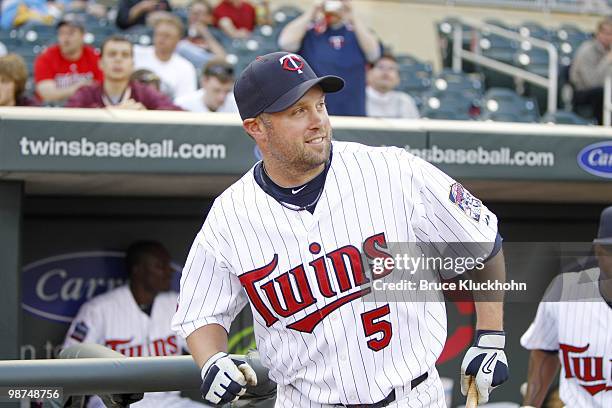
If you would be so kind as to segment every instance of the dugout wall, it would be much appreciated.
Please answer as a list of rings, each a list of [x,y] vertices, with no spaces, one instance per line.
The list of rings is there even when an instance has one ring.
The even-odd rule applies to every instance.
[[[4,305],[0,320],[3,335],[0,344],[2,359],[54,357],[67,329],[70,316],[86,298],[120,284],[125,277],[121,267],[121,251],[135,239],[157,239],[169,248],[178,270],[215,196],[257,160],[257,151],[232,117],[178,114],[108,116],[105,112],[79,112],[54,109],[32,115],[30,111],[0,110],[0,297]],[[334,118],[335,136],[340,139],[406,147],[426,155],[484,199],[501,220],[500,231],[507,242],[590,242],[596,233],[600,210],[612,201],[610,178],[594,175],[580,166],[580,152],[595,144],[612,143],[612,132],[600,128],[533,126],[412,121],[389,121]],[[83,155],[33,155],[31,143],[25,155],[22,141],[81,141],[85,137],[94,142],[159,141],[161,152],[168,148],[169,157],[99,157]],[[495,400],[519,401],[518,388],[526,375],[527,355],[517,342],[535,314],[536,302],[507,304],[506,321],[511,380],[495,393]],[[494,151],[503,143],[514,158],[517,151],[554,152],[554,160],[545,166],[517,166],[508,164],[458,163],[457,157],[444,157],[459,150]],[[439,367],[442,376],[455,380],[455,401],[459,402],[457,382],[460,362],[470,334],[464,333]],[[253,341],[246,314],[233,330],[233,352],[241,354]],[[473,315],[452,305],[448,305],[449,335],[454,335],[459,327],[473,325]],[[177,159],[164,140],[173,141],[173,148],[186,144],[203,145],[202,158]],[[551,278],[544,273],[540,278],[545,283]]]

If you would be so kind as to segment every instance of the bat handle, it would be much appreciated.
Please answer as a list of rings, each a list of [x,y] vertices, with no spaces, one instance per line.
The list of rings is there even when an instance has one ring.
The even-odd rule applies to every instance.
[[[468,392],[467,391],[467,396],[465,408],[476,408],[478,404],[478,394],[474,378],[470,377]]]

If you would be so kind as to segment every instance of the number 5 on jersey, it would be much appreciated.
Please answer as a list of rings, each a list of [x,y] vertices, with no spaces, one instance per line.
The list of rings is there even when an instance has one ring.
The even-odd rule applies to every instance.
[[[390,314],[390,309],[388,304],[381,307],[362,313],[361,317],[365,335],[367,337],[375,336],[379,332],[383,336],[377,336],[367,341],[367,344],[369,348],[375,351],[379,351],[384,348],[390,343],[392,335],[392,326],[390,322],[386,320],[382,320],[381,318]]]

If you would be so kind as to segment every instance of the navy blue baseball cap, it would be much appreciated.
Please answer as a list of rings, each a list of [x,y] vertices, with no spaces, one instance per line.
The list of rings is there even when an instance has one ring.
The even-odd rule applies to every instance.
[[[283,111],[295,103],[315,85],[319,85],[325,93],[332,93],[341,90],[344,86],[344,80],[337,76],[330,75],[318,77],[303,57],[293,53],[283,52],[275,52],[258,57],[245,68],[237,80],[234,87],[234,96],[242,119],[254,118],[263,112],[270,113]]]

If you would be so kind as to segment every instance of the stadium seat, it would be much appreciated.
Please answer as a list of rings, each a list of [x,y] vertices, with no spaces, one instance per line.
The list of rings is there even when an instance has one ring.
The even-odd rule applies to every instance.
[[[547,51],[543,49],[534,47],[526,50],[522,49],[516,52],[513,58],[514,64],[518,67],[541,76],[548,77],[549,65],[549,55]],[[522,47],[527,44],[527,43],[522,45]]]
[[[519,48],[519,42],[503,37],[486,32],[481,32],[478,44],[481,54],[486,57],[508,64],[513,64],[513,58]],[[478,66],[477,70],[482,74],[485,79],[485,88],[502,87],[514,88],[514,78],[506,74],[488,68],[483,66]]]
[[[516,27],[519,34],[525,37],[531,37],[547,41],[552,41],[554,36],[552,32],[548,29],[543,26],[539,23],[535,22],[525,22]]]
[[[575,125],[593,125],[594,123],[572,112],[566,111],[558,111],[553,114],[547,114],[542,117],[541,122],[544,123],[562,124]]]
[[[537,121],[532,120],[517,113],[509,112],[485,112],[480,116],[479,120],[482,121],[506,122],[529,123],[533,123]]]
[[[526,98],[522,97],[512,90],[501,88],[494,88],[487,91],[480,104],[482,112],[480,120],[506,121],[507,120],[521,122],[538,122],[540,118],[537,102],[531,98]],[[514,117],[516,120],[509,120]]]
[[[426,73],[422,72],[403,74],[405,73],[400,72],[400,84],[397,88],[397,90],[408,93],[414,97],[418,97],[425,92],[431,88],[431,77]]]
[[[467,120],[472,119],[472,113],[479,103],[478,95],[470,94],[471,90],[463,91],[450,91],[433,89],[422,96],[422,107],[421,112],[422,116],[431,118],[461,120]]]
[[[294,19],[300,16],[304,12],[301,8],[289,5],[285,5],[278,8],[272,13],[272,16],[276,25],[282,27]]]
[[[479,74],[468,74],[460,72],[458,73],[448,69],[443,69],[432,81],[433,87],[438,90],[442,91],[461,92],[470,92],[475,95],[480,95],[483,91],[483,85],[482,76]]]
[[[396,56],[398,64],[400,79],[400,85],[398,86],[398,90],[411,94],[413,97],[418,98],[420,94],[428,90],[431,86],[432,65],[422,61],[411,55],[405,54],[401,54]]]

